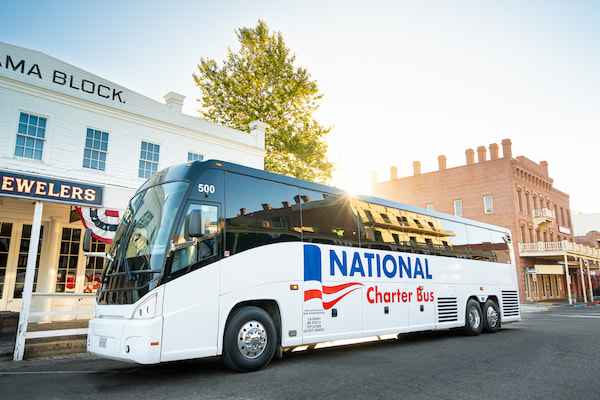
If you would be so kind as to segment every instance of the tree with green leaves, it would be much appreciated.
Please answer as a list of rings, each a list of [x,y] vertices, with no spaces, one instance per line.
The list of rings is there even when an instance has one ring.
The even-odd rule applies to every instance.
[[[242,47],[236,54],[230,49],[221,69],[214,60],[202,58],[197,71],[193,76],[196,84],[202,91],[200,115],[206,119],[243,131],[248,131],[250,122],[257,120],[270,124],[266,132],[265,145],[267,152],[265,163],[266,170],[318,182],[326,182],[330,179],[334,166],[326,157],[327,144],[326,137],[331,128],[322,126],[312,116],[319,106],[318,101],[323,97],[319,93],[317,84],[310,76],[306,69],[294,66],[295,58],[286,47],[280,32],[270,33],[266,24],[260,19],[256,28],[242,28],[235,31]]]

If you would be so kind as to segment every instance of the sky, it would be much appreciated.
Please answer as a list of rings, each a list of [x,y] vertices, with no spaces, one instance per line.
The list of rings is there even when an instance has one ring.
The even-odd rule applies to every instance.
[[[576,213],[600,213],[600,181],[597,177],[600,134],[600,0],[440,1],[436,0],[302,1],[269,0],[221,1],[188,0],[18,1],[0,0],[0,41],[39,51],[88,71],[158,101],[170,90],[185,95],[184,113],[197,116],[199,92],[192,79],[201,57],[215,59],[221,66],[229,48],[239,50],[235,29],[255,26],[260,18],[274,31],[279,31],[296,59],[296,65],[308,70],[323,95],[316,118],[323,125],[333,127],[328,136],[328,157],[338,165],[332,183],[349,191],[369,194],[371,170],[381,181],[390,179],[389,168],[396,165],[399,177],[412,175],[412,161],[421,161],[423,173],[438,170],[438,155],[446,155],[448,169],[466,164],[465,150],[511,140],[513,157],[522,155],[538,163],[547,160],[554,187],[570,195],[571,210]]]

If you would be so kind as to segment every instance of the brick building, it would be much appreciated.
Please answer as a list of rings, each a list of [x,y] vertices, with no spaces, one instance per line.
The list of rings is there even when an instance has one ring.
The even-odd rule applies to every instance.
[[[488,148],[481,146],[477,148],[477,162],[474,149],[466,149],[466,165],[452,168],[446,168],[446,156],[438,156],[439,170],[422,174],[420,161],[413,162],[413,176],[398,178],[396,166],[390,168],[391,180],[378,182],[376,174],[372,175],[372,194],[376,196],[508,228],[512,232],[522,301],[557,299],[567,299],[571,302],[580,301],[593,301],[593,294],[590,288],[598,290],[597,281],[592,279],[597,272],[600,252],[597,248],[575,243],[568,195],[555,188],[548,172],[548,163],[544,161],[537,163],[523,156],[512,157],[511,140],[502,140],[502,156],[499,155],[499,146],[493,143]]]

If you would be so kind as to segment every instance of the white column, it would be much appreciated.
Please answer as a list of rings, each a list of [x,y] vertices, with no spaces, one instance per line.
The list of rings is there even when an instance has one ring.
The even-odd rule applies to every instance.
[[[587,260],[586,258],[587,264],[587,269],[586,267],[588,274],[588,281],[590,292],[590,302],[594,302],[593,291],[591,277],[591,260]]]
[[[572,302],[572,294],[570,285],[571,283],[568,266],[568,261],[566,253],[564,256],[564,262],[565,274],[566,284],[568,292],[568,297],[569,303],[571,306]]]
[[[14,354],[13,361],[19,361],[23,359],[25,340],[25,335],[27,330],[29,314],[31,303],[33,286],[39,241],[43,208],[43,202],[37,200],[34,210],[32,228],[29,247],[24,286],[22,297],[22,306],[20,315]]]
[[[580,257],[579,258],[580,278],[583,295],[584,303],[587,303],[587,297],[585,283],[583,271],[583,259],[584,258]]]

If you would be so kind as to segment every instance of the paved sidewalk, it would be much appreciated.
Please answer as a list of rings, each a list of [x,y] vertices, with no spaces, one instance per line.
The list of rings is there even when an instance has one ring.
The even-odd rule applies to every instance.
[[[48,365],[54,365],[62,363],[69,363],[73,361],[83,361],[87,360],[90,361],[101,359],[101,358],[90,353],[79,353],[33,358],[20,361],[11,361],[13,360],[0,361],[0,375],[2,371],[16,371],[18,370],[23,371],[32,368]]]
[[[591,302],[585,303],[581,302],[572,304],[569,304],[568,300],[560,299],[556,299],[548,301],[533,302],[521,303],[521,312],[524,313],[547,311],[554,308],[567,307],[572,308],[577,307],[600,306],[600,302]]]

